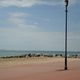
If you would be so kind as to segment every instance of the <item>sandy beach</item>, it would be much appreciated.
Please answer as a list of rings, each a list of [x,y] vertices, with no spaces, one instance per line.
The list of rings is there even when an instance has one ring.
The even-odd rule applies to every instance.
[[[0,59],[0,80],[80,80],[80,59],[74,58],[69,58],[68,61],[68,70],[66,71],[64,71],[64,58],[46,58],[42,57],[40,58],[23,58],[19,59],[15,58],[16,59],[12,58],[14,59]]]

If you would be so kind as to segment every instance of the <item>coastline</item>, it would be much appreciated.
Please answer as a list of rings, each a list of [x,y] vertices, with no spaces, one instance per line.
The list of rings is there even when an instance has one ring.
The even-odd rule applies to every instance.
[[[37,64],[41,64],[54,63],[63,63],[64,66],[64,62],[65,58],[63,57],[28,57],[26,58],[7,58],[3,59],[5,58],[0,58],[0,68],[3,68],[4,70],[4,68],[17,66],[24,65],[28,65],[35,64],[33,65]],[[80,59],[80,58],[68,58],[68,64],[72,62],[78,61],[79,63]]]
[[[49,58],[51,57],[28,57],[26,58],[7,58],[3,59],[5,58],[0,58],[0,67],[4,67],[11,66],[20,65],[24,64],[22,65],[31,64],[41,64],[48,63],[51,62],[49,63],[54,62],[59,62],[63,60],[64,60],[64,58],[58,57],[59,58],[53,57]]]
[[[62,55],[63,57],[65,53],[64,51],[40,51],[32,50],[28,51],[24,50],[0,50],[0,57],[16,57],[23,56],[23,57],[28,55],[29,54],[33,55],[31,56],[41,55],[45,55],[43,56],[47,55],[51,55],[55,57],[57,55],[58,56]],[[80,51],[68,51],[68,57],[71,57],[80,56]]]

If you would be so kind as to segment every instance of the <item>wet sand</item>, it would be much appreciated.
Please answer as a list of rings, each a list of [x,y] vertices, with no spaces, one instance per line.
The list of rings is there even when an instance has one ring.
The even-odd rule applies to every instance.
[[[6,60],[0,59],[0,80],[80,80],[80,59],[73,59],[75,58],[68,59],[68,70],[66,71],[64,71],[64,58],[36,58],[28,59],[25,58],[21,59],[4,59]]]

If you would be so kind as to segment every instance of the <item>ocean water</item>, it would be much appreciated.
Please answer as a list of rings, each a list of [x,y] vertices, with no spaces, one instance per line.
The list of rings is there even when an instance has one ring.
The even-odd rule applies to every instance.
[[[0,57],[7,56],[15,56],[25,54],[27,53],[24,51],[18,51],[6,50],[0,50]]]
[[[32,54],[52,54],[50,55],[54,54],[52,55],[57,54],[64,54],[64,51],[20,51],[8,50],[0,50],[0,57],[7,56],[15,56],[27,54],[31,53]],[[70,51],[69,50],[68,55],[76,54],[80,55],[80,52],[74,52]]]

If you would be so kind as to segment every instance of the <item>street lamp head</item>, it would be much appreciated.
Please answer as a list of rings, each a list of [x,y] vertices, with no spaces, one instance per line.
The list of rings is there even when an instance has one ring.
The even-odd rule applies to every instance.
[[[65,5],[68,6],[68,2],[70,1],[66,0],[65,1]]]

